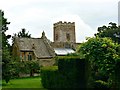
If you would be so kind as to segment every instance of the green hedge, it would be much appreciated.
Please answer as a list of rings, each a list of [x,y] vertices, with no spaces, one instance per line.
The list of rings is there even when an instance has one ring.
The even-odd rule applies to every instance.
[[[57,87],[55,86],[56,84],[54,83],[57,83],[57,79],[58,67],[56,66],[50,66],[52,67],[48,66],[50,67],[42,67],[41,69],[41,73],[42,83],[45,88],[53,88]]]
[[[87,80],[86,82],[87,78],[86,78],[87,73],[86,69],[87,63],[85,59],[81,59],[78,57],[73,57],[67,56],[65,57],[57,57],[58,65],[58,67],[54,66],[50,67],[43,67],[41,70],[42,83],[45,88],[85,88],[86,86]]]
[[[119,60],[116,64],[115,72],[115,76],[116,88],[119,88],[119,90],[120,90],[120,61]]]
[[[66,86],[72,88],[72,87],[75,88],[82,88],[86,87],[86,74],[85,76],[86,72],[86,67],[85,66],[86,62],[85,59],[80,59],[79,57],[75,57],[73,56],[71,57],[63,57],[59,58],[58,63],[58,68],[59,72],[63,74],[65,77],[66,75],[66,83],[65,81]]]
[[[105,89],[109,90],[110,88],[109,89],[109,84],[107,82],[100,80],[96,80],[93,84],[94,88],[97,89]]]

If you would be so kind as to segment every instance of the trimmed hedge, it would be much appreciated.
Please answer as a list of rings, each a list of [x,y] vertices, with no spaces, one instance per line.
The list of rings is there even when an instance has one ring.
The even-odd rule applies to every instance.
[[[120,90],[120,61],[119,60],[116,64],[115,72],[115,76],[116,88],[119,88],[119,90]]]
[[[42,83],[45,88],[56,88],[55,84],[56,85],[55,83],[57,82],[57,76],[56,78],[58,71],[58,67],[56,66],[50,66],[52,67],[48,66],[50,67],[42,67],[41,69],[41,73]]]
[[[86,68],[85,66],[86,62],[85,59],[80,59],[79,57],[75,57],[74,56],[70,57],[62,57],[57,59],[59,59],[58,62],[58,69],[61,74],[65,76],[66,76],[66,83],[65,81],[66,87],[70,88],[74,87],[72,88],[85,88],[86,86],[86,74],[85,76],[86,72]]]
[[[100,80],[96,80],[93,84],[94,88],[99,90],[100,89],[105,89],[109,90],[110,89],[108,83],[104,81]]]
[[[63,57],[58,57],[56,58],[58,62],[58,67],[56,66],[48,67],[44,67],[41,69],[41,73],[42,83],[45,88],[50,88],[48,89],[53,88],[86,88],[87,78],[87,73],[89,73],[85,70],[87,70],[86,65],[87,67],[87,63],[85,59],[81,59],[78,57],[74,57],[67,56]]]

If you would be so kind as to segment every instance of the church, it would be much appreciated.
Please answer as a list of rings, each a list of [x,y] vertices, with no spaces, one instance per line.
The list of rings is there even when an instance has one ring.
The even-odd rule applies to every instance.
[[[64,22],[60,21],[58,22],[53,24],[53,29],[54,33],[53,35],[54,41],[52,42],[48,39],[47,38],[44,31],[42,32],[42,36],[39,38],[24,38],[14,37],[13,50],[12,52],[14,57],[16,57],[20,60],[23,61],[34,60],[38,60],[40,65],[43,66],[49,66],[54,65],[55,61],[52,59],[56,56],[62,56],[66,55],[70,53],[74,53],[75,52],[77,47],[79,44],[80,43],[76,43],[75,26],[75,22]]]

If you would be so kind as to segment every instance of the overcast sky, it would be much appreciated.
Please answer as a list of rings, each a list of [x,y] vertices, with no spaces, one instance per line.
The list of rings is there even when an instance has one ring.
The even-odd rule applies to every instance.
[[[7,34],[9,34],[13,35],[13,33],[17,33],[22,29],[20,28],[25,28],[31,35],[32,33],[32,37],[38,38],[42,37],[41,36],[42,31],[45,31],[47,38],[53,41],[53,23],[60,21],[75,22],[76,28],[76,36],[77,42],[83,42],[85,39],[85,37],[90,37],[94,35],[97,31],[97,29],[99,26],[108,25],[109,22],[113,22],[118,23],[118,1],[120,0],[0,0],[0,9],[2,9],[3,10],[5,14],[5,18],[7,18],[9,22],[11,22],[10,26],[9,24],[9,29],[7,32]]]

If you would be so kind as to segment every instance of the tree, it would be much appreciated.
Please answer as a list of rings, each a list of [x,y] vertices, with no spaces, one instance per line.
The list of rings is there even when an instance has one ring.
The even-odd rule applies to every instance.
[[[14,34],[14,35],[12,38],[12,43],[14,43],[15,38],[14,37],[22,37],[31,38],[31,33],[30,35],[28,31],[27,33],[25,28],[24,28],[19,32]]]
[[[40,70],[39,62],[35,60],[31,60],[33,61],[28,61],[27,64],[30,72],[30,76],[34,76],[34,72],[38,72],[38,70]]]
[[[35,71],[37,73],[39,73],[40,68],[39,63],[37,60],[33,60],[31,61],[21,61],[23,62],[20,61],[17,67],[19,67],[17,69],[18,73],[30,74],[30,76],[34,76]]]
[[[118,44],[113,42],[110,38],[102,38],[96,37],[94,38],[89,38],[88,41],[80,45],[79,50],[78,48],[78,52],[82,52],[82,53],[89,62],[90,62],[91,68],[93,72],[93,76],[94,76],[101,73],[101,75],[106,76],[108,76],[109,79],[112,75],[114,75],[116,69],[116,65],[119,60],[120,62],[120,57],[118,53],[118,50],[117,50],[119,46]]]
[[[2,77],[6,82],[7,84],[9,82],[11,74],[11,68],[10,61],[11,63],[10,49],[10,44],[8,43],[8,39],[12,36],[10,35],[6,35],[5,33],[8,29],[7,25],[11,23],[10,22],[9,23],[5,17],[4,19],[4,12],[0,10],[0,13],[2,13],[0,17],[1,17],[1,22],[2,20],[1,27],[2,27],[0,31],[0,33],[2,37]]]
[[[19,61],[21,62],[18,61],[19,65],[16,67],[20,67],[15,70],[19,73],[30,73],[30,76],[34,76],[33,75],[35,71],[40,69],[39,64],[36,60],[31,60],[33,61],[21,61],[23,62]],[[16,34],[15,32],[14,36],[17,37],[22,37],[31,38],[31,34],[28,34],[30,33],[25,31],[27,30],[23,28],[22,31],[21,31]],[[14,43],[14,39],[13,37],[13,41]]]
[[[32,35],[28,33],[30,32],[26,32],[26,29],[23,28],[22,31],[18,32],[18,34],[15,33],[14,36],[21,37],[26,37],[30,38],[31,36]]]
[[[102,27],[98,27],[98,32],[99,33],[95,34],[95,36],[104,37],[109,37],[114,41],[120,43],[120,26],[116,26],[118,25],[115,23],[110,22],[109,25],[110,26],[107,26],[103,25]]]

